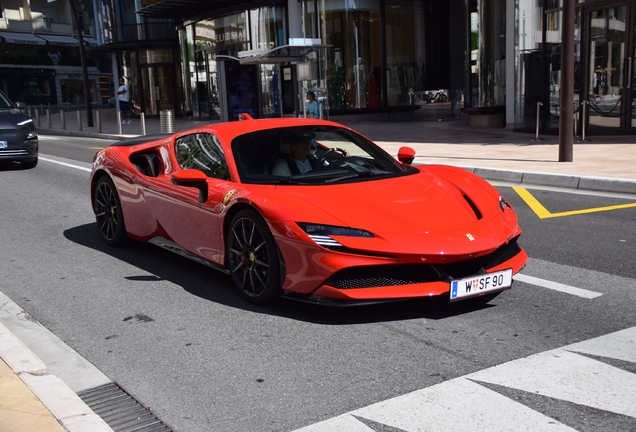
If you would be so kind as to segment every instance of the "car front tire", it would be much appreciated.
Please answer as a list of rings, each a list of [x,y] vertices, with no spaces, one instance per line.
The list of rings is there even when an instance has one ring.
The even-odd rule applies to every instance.
[[[38,163],[38,159],[37,157],[32,160],[28,161],[24,161],[20,162],[21,167],[24,169],[31,169],[36,167]]]
[[[233,217],[228,230],[226,252],[228,268],[234,284],[242,295],[249,301],[256,304],[263,304],[270,303],[279,298],[282,292],[281,269],[277,246],[266,222],[256,210],[246,209],[240,211]]]
[[[103,176],[97,180],[94,188],[93,197],[93,207],[99,231],[104,241],[110,246],[120,246],[126,242],[127,237],[121,203],[115,186],[112,180],[107,176]]]

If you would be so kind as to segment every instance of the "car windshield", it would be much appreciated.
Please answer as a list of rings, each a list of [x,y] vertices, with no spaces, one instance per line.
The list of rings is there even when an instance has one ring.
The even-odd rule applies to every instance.
[[[332,126],[315,126],[315,125],[268,129],[238,136],[232,142],[232,150],[242,183],[275,184],[299,185],[304,184],[331,184],[345,182],[365,181],[410,174],[418,170],[401,165],[382,149],[360,135],[343,128]]]

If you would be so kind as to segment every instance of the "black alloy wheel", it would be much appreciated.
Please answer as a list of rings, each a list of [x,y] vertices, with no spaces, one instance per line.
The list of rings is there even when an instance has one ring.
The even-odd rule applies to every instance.
[[[227,235],[227,261],[231,276],[235,285],[247,300],[256,304],[263,304],[272,302],[281,296],[282,290],[280,273],[281,271],[277,245],[265,221],[255,210],[246,209],[238,212],[231,221]]]
[[[102,237],[107,244],[111,246],[118,246],[123,244],[127,238],[122,209],[119,197],[113,181],[107,176],[103,176],[96,181],[93,197],[94,195],[93,207],[99,231]]]

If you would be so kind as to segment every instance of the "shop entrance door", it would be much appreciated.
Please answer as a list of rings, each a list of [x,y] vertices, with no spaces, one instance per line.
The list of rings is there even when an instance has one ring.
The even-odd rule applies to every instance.
[[[631,26],[633,9],[631,3],[621,2],[614,5],[588,9],[586,21],[588,32],[587,72],[588,128],[589,133],[595,135],[636,133],[636,117],[633,112],[634,96],[632,89],[634,81],[634,52],[633,39],[634,33]]]
[[[162,110],[174,110],[174,84],[173,67],[170,65],[163,66],[157,65],[146,65],[141,68],[143,106],[142,107],[146,116],[158,116]]]

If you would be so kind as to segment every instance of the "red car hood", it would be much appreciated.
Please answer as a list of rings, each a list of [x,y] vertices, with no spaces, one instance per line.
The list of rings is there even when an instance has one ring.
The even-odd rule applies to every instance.
[[[307,187],[281,186],[277,190],[293,197],[294,202],[298,204],[302,202],[307,210],[306,217],[296,222],[330,223],[315,217],[320,214],[316,207],[340,222],[342,226],[367,230],[376,236],[375,240],[353,237],[338,237],[339,242],[349,247],[366,250],[411,252],[421,254],[437,254],[441,252],[460,255],[473,251],[492,250],[508,240],[518,230],[516,214],[506,207],[507,215],[499,207],[498,192],[488,185],[486,189],[477,183],[462,185],[462,191],[452,182],[436,175],[423,171],[418,174],[389,179],[336,185]]]
[[[461,191],[452,183],[435,176],[423,174],[413,175],[390,179],[346,184],[309,187],[280,187],[286,194],[295,195],[298,202],[305,202],[308,207],[313,205],[337,219],[345,226],[364,229],[373,232],[438,232],[456,228],[469,224],[476,224],[478,218],[468,202],[462,195]],[[492,206],[498,205],[497,199],[492,199]]]

